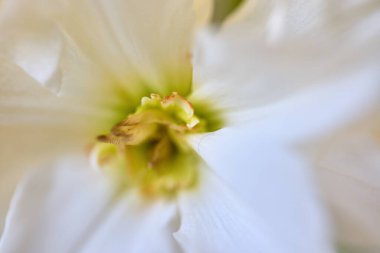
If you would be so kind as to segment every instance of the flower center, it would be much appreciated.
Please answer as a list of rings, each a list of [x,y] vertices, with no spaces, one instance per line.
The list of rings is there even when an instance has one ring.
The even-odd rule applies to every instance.
[[[98,141],[93,150],[93,159],[102,170],[107,172],[118,182],[125,187],[138,187],[144,195],[153,196],[162,195],[173,196],[181,190],[193,187],[198,183],[198,169],[201,159],[186,141],[187,134],[207,132],[207,119],[197,116],[191,103],[174,91],[171,95],[162,98],[160,95],[154,94],[141,100],[141,104],[133,114],[128,115],[126,119],[115,125],[108,134],[98,136]]]

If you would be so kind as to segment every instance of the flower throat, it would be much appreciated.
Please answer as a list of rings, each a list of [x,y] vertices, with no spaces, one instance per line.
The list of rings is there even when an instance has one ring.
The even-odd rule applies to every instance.
[[[163,97],[154,93],[147,97],[143,97],[140,105],[133,114],[129,114],[126,119],[115,125],[108,134],[98,136],[95,148],[96,162],[101,169],[110,173],[114,179],[126,187],[138,187],[144,195],[151,196],[163,195],[168,196],[176,195],[180,190],[189,189],[197,185],[199,175],[198,171],[201,159],[187,142],[186,137],[190,134],[208,132],[207,121],[204,117],[196,115],[193,105],[183,97],[174,92],[170,95]]]

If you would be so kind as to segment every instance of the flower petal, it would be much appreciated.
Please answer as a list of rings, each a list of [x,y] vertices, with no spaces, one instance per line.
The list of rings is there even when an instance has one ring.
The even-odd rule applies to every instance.
[[[61,96],[69,97],[77,100],[71,103],[89,105],[96,109],[98,115],[107,113],[106,119],[111,118],[111,124],[114,124],[137,102],[131,99],[125,88],[109,71],[109,67],[121,67],[120,72],[129,83],[136,84],[135,90],[139,94],[138,101],[141,97],[142,81],[130,76],[130,70],[126,66],[115,61],[101,62],[108,59],[100,59],[96,62],[83,53],[69,35],[63,29],[65,19],[73,20],[70,10],[70,4],[58,0],[54,1],[39,0],[32,3],[22,0],[5,1],[4,8],[4,13],[1,17],[0,32],[1,57],[10,62],[15,64],[40,84],[50,89]],[[109,35],[107,43],[99,42],[96,49],[98,53],[104,52],[105,56],[109,54],[106,48],[116,48],[117,40]],[[91,35],[97,36],[97,30],[93,28],[90,32],[86,31]],[[93,43],[92,39],[88,45],[81,45],[88,49]],[[122,54],[118,51],[119,59],[123,59]],[[112,127],[108,124],[107,128]],[[121,111],[123,115],[119,116]]]
[[[148,202],[143,199],[137,194],[132,194],[114,205],[103,222],[94,233],[93,237],[84,245],[81,252],[85,253],[104,252],[109,252],[154,253],[158,251],[172,253],[181,252],[177,244],[172,235],[175,228],[176,216],[176,206],[174,202],[156,201]]]
[[[299,37],[311,32],[312,33],[321,28],[334,30],[340,26],[341,32],[345,29],[341,25],[345,23],[346,28],[352,28],[352,21],[355,22],[363,18],[368,18],[378,12],[379,5],[376,0],[355,1],[347,0],[336,2],[321,0],[285,0],[281,1],[273,0],[246,0],[242,7],[229,19],[226,27],[230,28],[232,26],[249,27],[252,33],[266,37],[271,43],[276,41],[279,43],[290,38]],[[373,28],[376,29],[376,22],[373,22]]]
[[[98,175],[88,168],[84,162],[75,160],[76,161],[63,161],[55,168],[48,168],[31,172],[20,185],[15,195],[7,217],[5,229],[0,244],[0,252],[70,252],[74,246],[80,243],[83,235],[91,228],[92,223],[102,212],[110,197],[110,190]]]
[[[333,212],[337,229],[336,233],[339,241],[343,244],[360,250],[360,252],[376,252],[380,250],[380,245],[379,241],[380,233],[380,220],[379,216],[380,208],[379,198],[380,194],[380,163],[379,114],[378,111],[369,118],[344,130],[340,130],[339,133],[325,141],[320,146],[317,164],[320,169],[317,171],[321,184],[321,188]]]
[[[311,252],[315,253],[324,252],[332,252],[329,227],[322,207],[316,196],[312,181],[305,167],[290,149],[275,133],[276,127],[260,123],[257,127],[252,126],[233,129],[226,128],[214,134],[203,137],[201,141],[197,143],[196,149],[203,158],[227,184],[231,186],[239,196],[259,217],[267,222],[267,228],[273,231],[272,236],[276,236],[283,249],[289,252]],[[215,195],[224,197],[224,193],[215,193]]]
[[[216,253],[223,252],[287,252],[287,249],[279,248],[271,233],[262,221],[257,217],[232,193],[228,189],[225,184],[221,181],[210,171],[206,168],[203,169],[201,179],[202,183],[200,190],[195,192],[185,193],[179,198],[180,222],[180,228],[174,235],[177,240],[180,244],[185,252],[214,252]]]
[[[64,32],[72,41],[87,57],[107,71],[118,81],[123,83],[130,89],[138,89],[145,86],[162,93],[174,91],[184,94],[189,93],[191,82],[191,66],[189,58],[189,53],[192,31],[193,21],[192,2],[185,0],[155,1],[151,0],[147,1],[130,0],[126,1],[119,0],[90,2],[86,1],[70,1],[62,23]],[[130,75],[137,75],[140,79],[140,83],[133,83]]]
[[[159,249],[165,252],[176,252],[176,244],[171,235],[172,220],[176,217],[176,209],[174,203],[157,202],[151,203],[145,202],[137,196],[132,194],[126,197],[122,195],[115,198],[115,189],[108,184],[103,175],[90,169],[86,163],[81,160],[64,160],[55,167],[36,171],[22,182],[13,200],[7,219],[7,224],[0,245],[0,252],[36,252],[40,253],[59,252],[155,252]]]
[[[0,65],[0,175],[1,180],[0,187],[1,200],[0,213],[0,219],[2,224],[4,213],[9,203],[10,197],[15,188],[17,182],[26,170],[35,165],[49,161],[62,154],[70,152],[84,153],[85,146],[96,137],[97,119],[101,113],[97,114],[85,104],[76,103],[57,96],[44,87],[42,87],[27,75],[18,67],[2,59]]]
[[[20,67],[32,77],[43,85],[58,91],[60,85],[61,71],[60,65],[63,52],[62,40],[55,23],[51,22],[52,17],[58,15],[61,6],[58,2],[53,6],[47,5],[45,0],[38,0],[33,2],[22,0],[9,1],[5,0],[2,4],[2,11],[0,19],[0,40],[1,50],[0,55],[2,54]]]
[[[270,0],[246,0],[239,10],[232,15],[228,20],[227,27],[234,26],[249,26],[255,33],[265,35],[270,41],[296,36],[309,31],[321,23],[325,17],[327,1],[321,0],[311,0],[307,1],[303,0],[286,0],[282,1]]]
[[[310,141],[354,120],[372,105],[373,101],[378,102],[379,87],[378,82],[378,73],[367,80],[368,75],[366,71],[360,74],[354,73],[328,86],[320,86],[305,90],[288,100],[268,108],[263,108],[253,121],[213,133],[191,139],[193,147],[216,172],[224,180],[236,190],[245,201],[255,207],[255,212],[270,221],[274,231],[278,232],[285,241],[290,242],[293,252],[326,252],[331,245],[330,227],[326,224],[327,220],[317,192],[314,188],[314,173],[310,176],[311,166],[302,162],[305,158],[304,151],[310,149]],[[301,147],[303,152],[299,152],[300,143],[304,143]]]
[[[330,24],[325,19],[323,24],[305,34],[284,40],[279,43],[271,43],[266,37],[251,31],[248,27],[232,27],[219,33],[205,31],[198,39],[194,60],[195,72],[194,77],[195,83],[193,99],[210,100],[228,110],[247,109],[266,104],[297,90],[302,87],[318,84],[322,84],[355,71],[366,69],[378,71],[379,47],[380,31],[376,25],[379,17],[377,12],[368,8],[368,6],[360,7],[355,14],[356,9],[338,13],[330,18],[338,21]]]
[[[145,95],[147,87],[153,92],[168,93],[175,91],[185,95],[190,91],[191,81],[190,46],[193,26],[195,22],[191,2],[186,0],[156,1],[119,0],[105,1],[52,1],[40,0],[32,4],[24,0],[6,1],[4,5],[5,13],[0,31],[2,39],[0,41],[7,57],[12,60],[38,81],[59,91],[66,74],[68,51],[84,56],[108,75],[109,79],[114,82],[123,83],[132,93],[139,89]]]

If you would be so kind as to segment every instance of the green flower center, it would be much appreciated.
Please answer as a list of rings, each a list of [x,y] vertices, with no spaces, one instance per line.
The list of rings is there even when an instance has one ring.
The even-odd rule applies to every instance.
[[[97,137],[98,141],[93,150],[97,165],[103,170],[108,172],[115,180],[125,188],[136,187],[140,189],[142,193],[148,196],[156,196],[160,195],[171,196],[176,195],[180,190],[189,189],[197,185],[199,173],[200,158],[188,143],[186,139],[189,134],[210,132],[210,126],[205,113],[196,115],[193,105],[183,97],[174,92],[170,95],[162,98],[160,95],[154,94],[141,100],[141,104],[133,114],[128,115],[126,119],[114,126],[108,134]]]

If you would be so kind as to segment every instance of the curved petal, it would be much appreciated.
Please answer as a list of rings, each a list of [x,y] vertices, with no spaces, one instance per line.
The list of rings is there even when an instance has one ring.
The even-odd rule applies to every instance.
[[[170,92],[176,90],[180,93],[185,94],[189,92],[191,83],[191,65],[189,59],[189,52],[192,33],[193,20],[192,3],[186,0],[156,1],[151,0],[147,1],[130,0],[126,1],[117,0],[107,1],[70,1],[64,17],[61,21],[63,30],[73,43],[90,59],[113,76],[118,81],[123,83],[128,88],[133,89],[150,88],[152,92],[156,91],[161,93]],[[138,76],[139,84],[134,81],[130,76]]]
[[[233,129],[226,128],[216,133],[205,136],[197,144],[196,149],[203,158],[227,184],[231,186],[239,196],[253,211],[257,215],[266,222],[267,228],[272,231],[272,236],[277,238],[277,242],[282,244],[282,248],[292,252],[311,252],[315,253],[324,252],[332,252],[332,245],[330,241],[330,232],[324,212],[314,189],[313,183],[303,163],[291,152],[290,147],[277,136],[275,127],[258,122],[259,125]],[[214,194],[219,197],[224,198],[224,192]]]
[[[266,252],[270,253],[275,252],[290,252],[285,248],[279,248],[278,242],[273,238],[271,233],[265,223],[253,214],[252,210],[248,209],[226,186],[226,185],[211,172],[207,168],[203,168],[202,173],[201,185],[198,191],[183,194],[179,199],[180,225],[179,230],[174,235],[177,240],[185,252],[195,252],[204,253],[213,252],[217,253],[222,252]]]
[[[97,134],[96,130],[99,126],[98,118],[102,113],[82,103],[74,103],[69,99],[59,97],[35,82],[19,68],[2,60],[0,64],[0,172],[1,205],[0,209],[1,223],[11,195],[19,179],[27,169],[41,163],[54,159],[62,153],[75,152],[84,154],[86,145],[93,141]]]
[[[376,252],[380,250],[380,245],[379,241],[380,233],[380,216],[379,218],[380,206],[379,198],[380,190],[380,141],[379,137],[380,115],[378,111],[366,120],[346,129],[340,130],[337,134],[325,141],[320,146],[317,164],[319,168],[318,173],[323,193],[333,213],[335,220],[337,238],[344,245],[359,249],[360,252]]]
[[[269,224],[279,233],[281,238],[291,245],[293,252],[328,252],[332,247],[330,231],[319,196],[319,189],[314,189],[318,182],[312,181],[314,174],[310,175],[311,166],[302,162],[305,156],[299,156],[294,144],[323,136],[326,132],[346,124],[361,115],[372,105],[374,101],[378,102],[379,87],[378,82],[378,74],[367,80],[367,71],[360,74],[355,73],[346,77],[333,85],[306,90],[286,102],[277,105],[264,112],[269,115],[259,115],[254,122],[233,128],[226,128],[214,133],[193,140],[193,146],[214,170],[238,192],[243,199],[255,207],[255,212],[268,220],[274,221]]]
[[[7,173],[7,178],[13,178],[12,182],[22,174],[20,171],[48,157],[52,158],[55,154],[74,148],[82,150],[84,146],[123,118],[147,91],[146,82],[130,75],[129,71],[137,66],[160,72],[161,79],[158,86],[170,89],[188,89],[186,78],[190,79],[191,74],[189,61],[184,55],[188,48],[192,19],[190,2],[184,1],[167,2],[115,1],[92,2],[80,1],[51,1],[39,0],[33,3],[23,0],[9,1],[2,2],[2,11],[0,33],[2,49],[0,53],[1,60],[0,113],[1,136],[3,141],[1,145],[1,165],[2,173]],[[125,87],[130,85],[134,87],[133,91],[141,95],[132,99]],[[58,95],[54,95],[43,87],[38,87],[36,81],[55,90]],[[183,77],[180,73],[184,65],[186,79],[177,80]],[[168,66],[174,68],[172,73],[163,72]],[[151,28],[160,34],[157,38],[152,36]],[[142,80],[149,75],[140,71],[138,71]],[[58,81],[58,85],[50,86],[52,79]],[[12,191],[7,188],[1,192],[7,195]],[[154,66],[159,61],[162,65]],[[125,17],[126,11],[131,12]],[[27,77],[25,73],[29,74],[32,78]],[[9,183],[1,185],[8,187]]]
[[[296,36],[298,36],[315,28],[323,22],[327,9],[328,2],[323,0],[287,0],[283,1],[271,0],[246,0],[242,6],[231,16],[225,26],[227,28],[234,26],[249,26],[252,31],[258,34],[263,35],[270,41],[274,41]]]
[[[321,28],[328,29],[336,29],[340,26],[345,24],[347,29],[353,23],[351,22],[378,13],[379,3],[375,0],[356,1],[346,0],[335,2],[320,0],[285,0],[281,1],[273,0],[246,0],[243,5],[227,22],[226,28],[237,27],[249,27],[250,31],[258,35],[264,36],[268,41],[281,43],[281,41],[311,33]]]
[[[0,18],[0,40],[1,50],[0,54],[6,57],[24,70],[37,81],[46,86],[55,90],[59,89],[60,78],[62,73],[60,67],[63,50],[62,40],[56,25],[51,19],[59,14],[62,7],[61,3],[57,2],[53,7],[46,4],[49,1],[39,0],[33,2],[22,0],[3,0]]]
[[[158,1],[117,0],[107,1],[65,1],[57,0],[53,1],[39,0],[33,4],[24,0],[5,1],[5,15],[2,15],[2,24],[0,28],[1,38],[0,42],[7,58],[11,59],[29,74],[38,81],[58,91],[62,88],[63,79],[67,73],[68,63],[66,58],[70,58],[67,51],[84,56],[108,76],[108,83],[120,83],[132,93],[138,91],[140,96],[149,92],[169,93],[173,90],[185,95],[191,90],[191,76],[190,47],[194,18],[191,1],[184,0]]]
[[[107,204],[111,195],[111,189],[103,182],[101,177],[88,168],[84,162],[76,160],[72,161],[63,161],[54,168],[50,168],[35,170],[26,177],[20,185],[14,197],[8,214],[5,228],[0,243],[0,252],[69,252],[76,244],[80,243],[83,235],[90,229],[92,224],[101,213]]]
[[[106,252],[110,252],[153,253],[159,251],[171,253],[179,253],[181,251],[172,235],[175,227],[177,212],[175,202],[156,201],[148,202],[140,198],[141,196],[130,194],[132,195],[126,197],[114,206],[112,210],[107,215],[104,221],[94,233],[93,237],[85,243],[80,251],[85,253]]]
[[[7,224],[0,245],[0,252],[31,252],[35,253],[62,252],[157,252],[157,248],[165,252],[176,252],[176,245],[171,235],[172,220],[176,217],[176,209],[174,203],[157,202],[153,203],[147,203],[132,194],[128,196],[120,196],[115,199],[115,190],[110,186],[102,175],[90,169],[86,163],[80,160],[65,160],[54,167],[36,171],[22,182],[13,200],[7,219]]]
[[[247,109],[266,104],[295,91],[302,87],[325,83],[344,76],[352,72],[368,69],[378,73],[379,45],[380,31],[376,25],[378,21],[378,9],[368,7],[374,7],[375,3],[344,11],[323,20],[323,24],[299,36],[273,43],[264,36],[251,31],[249,27],[232,27],[219,33],[205,31],[198,39],[194,60],[195,72],[194,77],[195,83],[193,99],[210,100],[221,107],[228,110],[239,109]]]

